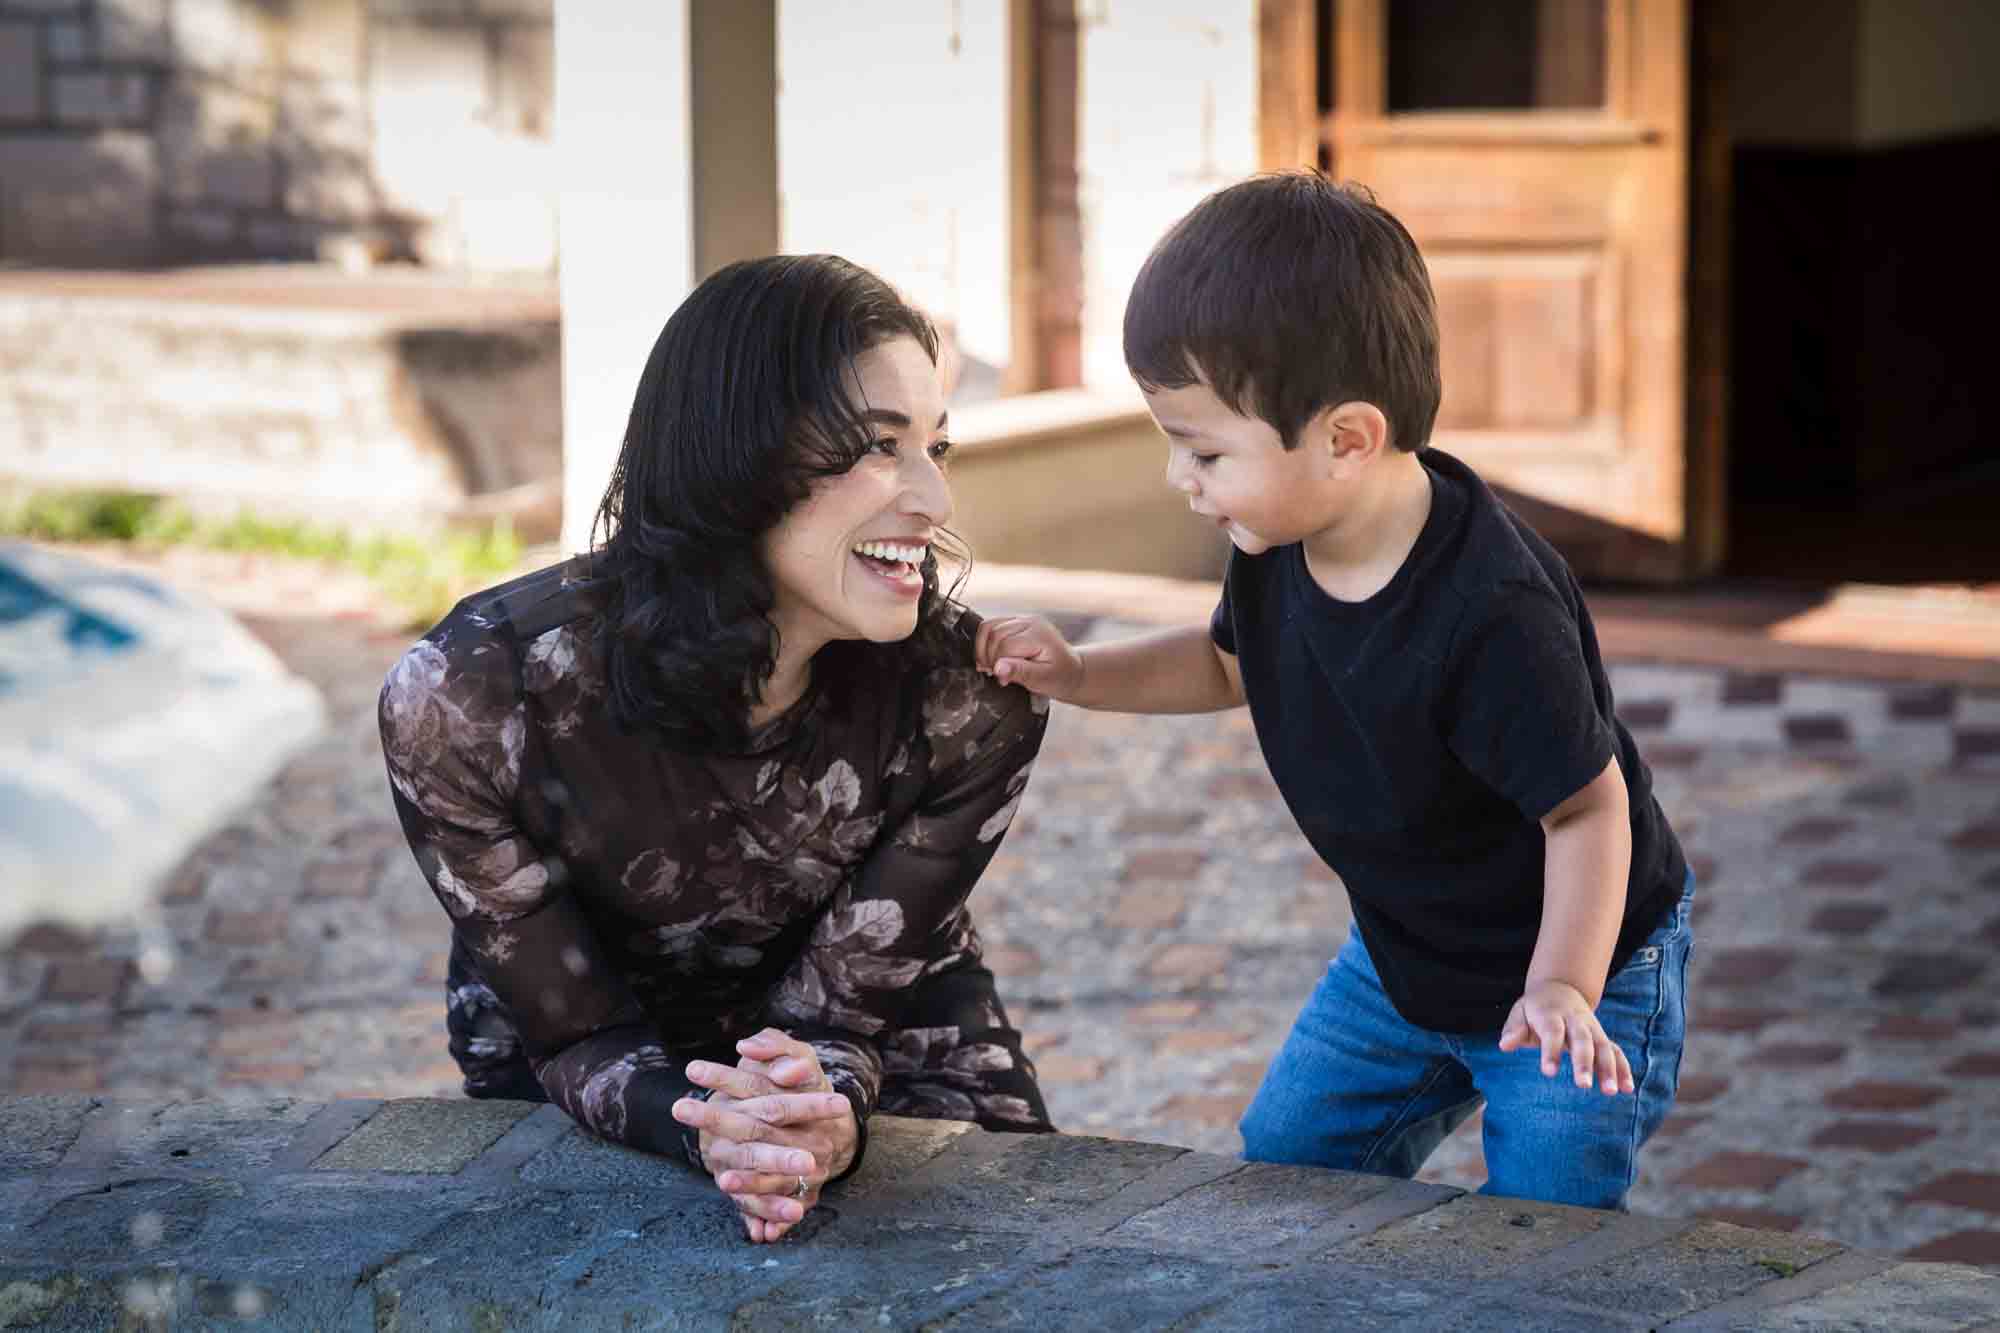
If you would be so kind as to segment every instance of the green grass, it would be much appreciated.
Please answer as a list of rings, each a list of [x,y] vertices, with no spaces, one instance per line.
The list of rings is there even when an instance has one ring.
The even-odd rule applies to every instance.
[[[426,537],[392,534],[354,534],[344,528],[301,520],[266,518],[246,511],[226,520],[197,517],[181,505],[157,496],[114,490],[40,492],[0,504],[0,536],[58,542],[120,542],[146,548],[182,544],[327,562],[361,571],[418,627],[440,618],[458,597],[514,569],[522,558],[522,546],[505,520],[481,531],[443,533]]]

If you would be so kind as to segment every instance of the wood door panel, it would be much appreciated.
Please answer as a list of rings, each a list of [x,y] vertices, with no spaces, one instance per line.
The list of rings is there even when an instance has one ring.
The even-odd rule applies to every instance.
[[[1360,182],[1402,220],[1423,252],[1438,296],[1444,393],[1435,441],[1555,516],[1580,519],[1598,572],[1652,578],[1671,572],[1686,531],[1686,292],[1688,0],[1539,0],[1543,36],[1576,38],[1539,51],[1537,73],[1602,91],[1599,106],[1581,94],[1469,103],[1441,65],[1483,58],[1456,30],[1457,12],[1442,2],[1407,0],[1339,0],[1328,40],[1335,102],[1321,126],[1335,177]],[[1385,92],[1390,30],[1438,44],[1397,68],[1423,68],[1434,100],[1404,99],[1392,113]],[[1600,80],[1575,62],[1602,59]],[[1467,86],[1482,86],[1478,69],[1466,68]],[[1577,11],[1599,5],[1601,22]]]
[[[1438,423],[1440,435],[1471,431],[1532,432],[1550,449],[1604,448],[1607,418],[1615,409],[1615,385],[1607,382],[1602,328],[1615,317],[1604,306],[1611,299],[1603,251],[1550,252],[1433,252],[1428,260],[1439,309],[1444,396]]]

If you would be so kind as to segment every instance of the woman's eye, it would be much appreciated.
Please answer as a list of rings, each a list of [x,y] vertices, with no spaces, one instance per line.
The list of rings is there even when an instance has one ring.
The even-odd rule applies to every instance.
[[[937,441],[930,445],[928,451],[930,456],[935,462],[942,463],[951,452],[953,448],[953,442],[947,439]]]
[[[898,443],[893,437],[883,437],[872,441],[869,447],[869,453],[878,453],[894,458],[898,452]]]

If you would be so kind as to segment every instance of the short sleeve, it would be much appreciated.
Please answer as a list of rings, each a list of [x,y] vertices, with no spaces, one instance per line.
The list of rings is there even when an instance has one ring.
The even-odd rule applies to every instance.
[[[1209,627],[1210,638],[1217,648],[1233,657],[1237,655],[1236,639],[1229,577],[1225,575],[1220,598],[1211,616]],[[1229,569],[1234,571],[1236,556],[1232,550]]]
[[[1576,618],[1555,597],[1540,589],[1523,587],[1499,595],[1459,632],[1448,661],[1442,727],[1449,750],[1471,773],[1515,805],[1526,818],[1539,820],[1598,776],[1615,755],[1613,732],[1599,713]]]

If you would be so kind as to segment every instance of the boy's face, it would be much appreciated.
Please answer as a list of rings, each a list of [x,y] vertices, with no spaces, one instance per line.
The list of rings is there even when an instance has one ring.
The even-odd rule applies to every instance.
[[[1277,430],[1259,418],[1236,413],[1203,384],[1198,382],[1184,387],[1145,392],[1148,409],[1170,442],[1167,483],[1186,496],[1193,512],[1225,529],[1235,547],[1249,556],[1305,539],[1326,526],[1326,477],[1316,451],[1306,446],[1287,451]]]

